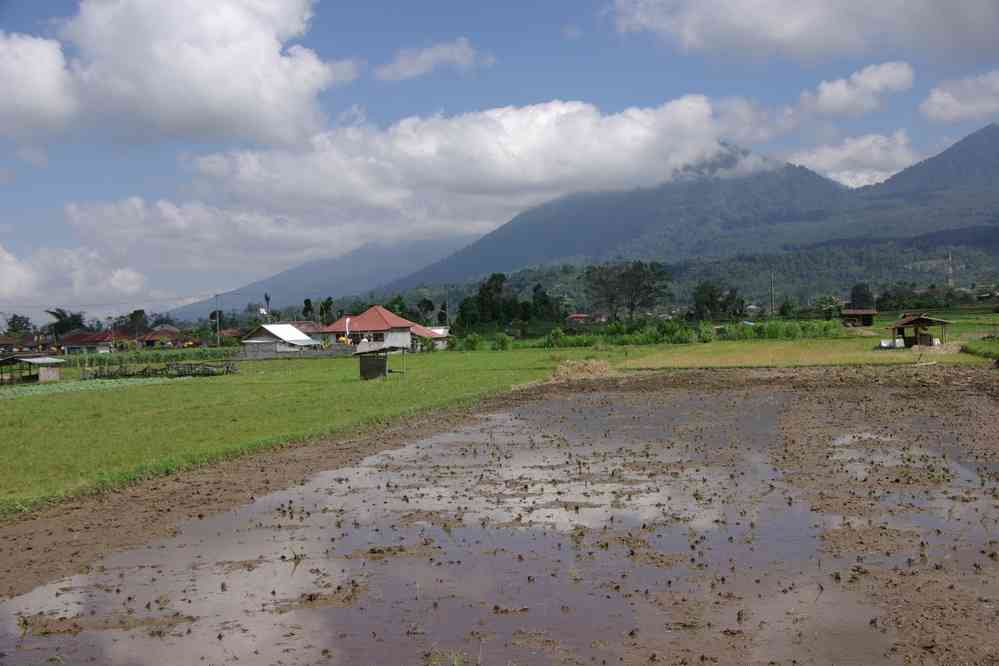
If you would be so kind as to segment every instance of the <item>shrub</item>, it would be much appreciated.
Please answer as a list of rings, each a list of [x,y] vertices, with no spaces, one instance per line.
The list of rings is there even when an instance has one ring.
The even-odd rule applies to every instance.
[[[483,341],[482,337],[476,333],[469,333],[462,341],[462,349],[465,351],[475,351],[481,348]]]
[[[556,327],[549,332],[545,338],[544,346],[547,348],[557,348],[563,346],[562,343],[565,337],[565,334],[561,328]]]
[[[700,342],[707,343],[714,341],[716,337],[716,333],[713,325],[708,322],[701,322],[698,327],[697,332],[697,337]]]
[[[510,335],[500,332],[495,335],[493,341],[493,349],[497,351],[507,351],[511,349],[513,345],[513,339]]]

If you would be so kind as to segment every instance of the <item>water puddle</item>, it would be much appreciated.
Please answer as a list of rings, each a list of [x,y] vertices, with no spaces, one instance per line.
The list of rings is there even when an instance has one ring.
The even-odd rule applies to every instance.
[[[179,525],[179,535],[107,557],[94,569],[0,604],[0,663],[245,664],[454,663],[500,664],[650,662],[668,658],[787,659],[876,663],[892,644],[891,632],[871,631],[867,621],[877,613],[856,594],[822,585],[837,562],[820,553],[820,535],[830,522],[792,492],[770,460],[770,449],[777,437],[782,397],[733,391],[705,397],[681,392],[650,395],[590,393],[538,402],[507,413],[484,415],[474,425],[371,457],[354,467],[331,471],[231,512]],[[896,459],[843,448],[842,464],[887,465]]]

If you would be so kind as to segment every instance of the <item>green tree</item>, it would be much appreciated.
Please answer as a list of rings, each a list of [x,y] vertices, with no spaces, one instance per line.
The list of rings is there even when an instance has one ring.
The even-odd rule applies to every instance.
[[[479,319],[483,322],[493,322],[498,321],[504,316],[502,299],[503,289],[508,277],[503,273],[494,273],[479,286],[477,303],[479,308]]]
[[[384,305],[385,307],[397,315],[404,316],[407,308],[404,298],[401,294],[398,294]]]
[[[426,323],[430,323],[430,317],[435,309],[433,301],[426,297],[419,300],[416,306],[421,316],[421,322]]]
[[[303,302],[302,315],[303,319],[307,320],[311,320],[315,313],[312,301],[310,298],[305,298]]]
[[[624,308],[628,311],[629,318],[633,319],[638,308],[652,308],[659,304],[668,294],[667,287],[669,280],[669,275],[665,267],[657,262],[650,262],[634,261],[617,267],[618,275],[616,279]]]
[[[319,314],[320,320],[324,325],[328,325],[334,321],[334,301],[332,297],[327,297],[320,302],[319,309]]]
[[[875,298],[868,284],[864,283],[858,283],[851,288],[851,295],[850,304],[852,308],[862,309],[875,308]]]
[[[692,316],[696,321],[712,320],[723,312],[724,289],[716,283],[711,281],[701,281],[695,287],[693,293],[693,301]]]
[[[839,315],[840,305],[839,301],[834,295],[824,295],[817,298],[814,305],[815,309],[823,314],[828,321]]]
[[[449,323],[449,314],[447,308],[447,302],[442,303],[437,315],[437,322],[439,326],[447,326]]]
[[[56,309],[44,311],[56,320],[48,324],[46,329],[57,338],[73,330],[84,328],[84,312],[71,312],[61,308],[54,308]]]
[[[620,287],[620,266],[612,264],[600,264],[587,267],[582,276],[586,290],[595,306],[605,310],[611,320],[617,320],[623,301],[623,297]]]
[[[13,313],[7,317],[6,324],[6,334],[14,336],[29,333],[33,331],[33,324],[28,316]]]
[[[795,318],[798,313],[798,306],[796,302],[789,297],[785,297],[779,308],[779,316],[788,319]]]

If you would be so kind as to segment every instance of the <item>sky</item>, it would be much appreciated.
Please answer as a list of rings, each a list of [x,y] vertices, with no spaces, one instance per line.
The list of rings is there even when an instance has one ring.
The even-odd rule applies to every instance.
[[[806,166],[851,187],[876,183],[999,118],[999,5],[995,0],[594,0],[501,3],[296,0],[0,0],[0,321],[12,312],[28,313],[44,324],[44,309],[62,307],[102,317],[141,307],[156,313],[233,288],[307,261],[344,254],[368,242],[394,242],[490,231],[527,207],[576,191],[622,189],[667,182],[681,168],[709,159],[731,142],[754,151],[742,166],[748,171],[782,160]]]

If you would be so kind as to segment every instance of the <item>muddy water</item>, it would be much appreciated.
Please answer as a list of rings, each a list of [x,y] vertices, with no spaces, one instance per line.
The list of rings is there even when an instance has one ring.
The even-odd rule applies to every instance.
[[[0,664],[69,663],[160,664],[397,664],[476,663],[488,664],[712,662],[893,663],[894,630],[875,624],[881,612],[862,591],[831,583],[831,576],[855,564],[855,553],[823,550],[820,534],[852,519],[815,512],[774,465],[786,395],[725,390],[707,395],[679,391],[651,394],[584,394],[548,399],[505,413],[483,415],[474,425],[368,458],[356,467],[330,471],[235,511],[180,525],[178,536],[107,557],[90,571],[0,604]],[[846,432],[832,444],[831,460],[855,479],[905,464],[953,468],[953,487],[985,487],[973,466],[949,462],[925,447],[900,451],[879,434]],[[912,501],[925,510],[894,521],[934,535],[936,544],[947,544],[955,503],[944,494],[883,497],[886,506]],[[962,538],[984,545],[991,530],[982,520],[962,524]],[[980,519],[996,509],[981,497],[973,507]]]

